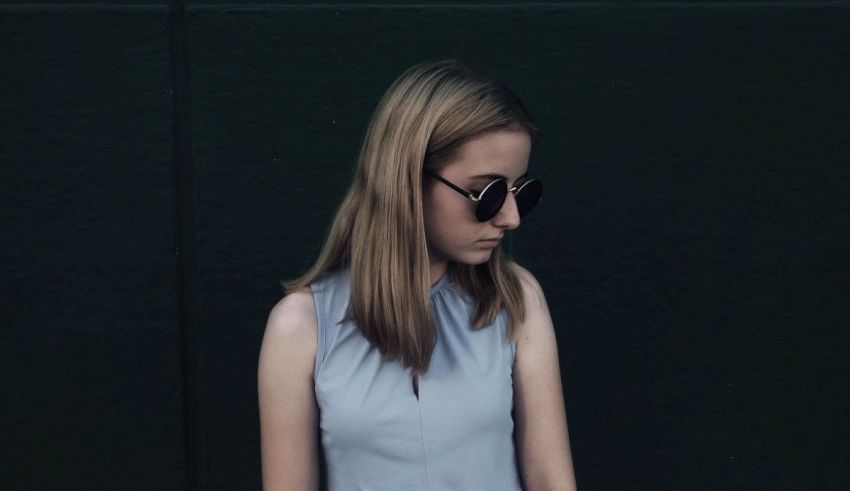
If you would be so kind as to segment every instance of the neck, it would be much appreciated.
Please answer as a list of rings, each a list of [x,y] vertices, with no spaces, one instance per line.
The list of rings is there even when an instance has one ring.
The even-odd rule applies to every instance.
[[[446,273],[448,261],[444,259],[436,259],[429,256],[429,260],[430,280],[432,286]]]

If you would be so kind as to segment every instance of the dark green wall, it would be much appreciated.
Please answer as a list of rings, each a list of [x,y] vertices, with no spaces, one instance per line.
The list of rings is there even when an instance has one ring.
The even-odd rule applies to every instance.
[[[515,89],[546,132],[532,159],[531,171],[547,183],[544,203],[509,240],[512,254],[538,277],[546,292],[557,330],[575,470],[581,490],[642,489],[849,489],[849,470],[850,222],[850,2],[466,3],[462,4],[245,4],[142,2],[106,5],[56,3],[0,4],[0,341],[3,388],[0,481],[9,489],[257,489],[260,485],[256,363],[266,315],[282,293],[276,281],[295,276],[311,263],[350,176],[363,132],[379,96],[403,69],[425,59],[457,57],[488,67]]]

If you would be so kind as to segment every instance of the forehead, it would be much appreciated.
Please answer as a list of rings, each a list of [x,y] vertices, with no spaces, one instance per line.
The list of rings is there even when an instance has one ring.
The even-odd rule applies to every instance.
[[[531,141],[529,136],[525,131],[505,130],[498,130],[479,135],[467,141],[459,147],[455,157],[444,168],[442,172],[444,176],[470,181],[479,180],[491,180],[496,176],[502,176],[511,181],[516,179],[526,173],[531,149]]]

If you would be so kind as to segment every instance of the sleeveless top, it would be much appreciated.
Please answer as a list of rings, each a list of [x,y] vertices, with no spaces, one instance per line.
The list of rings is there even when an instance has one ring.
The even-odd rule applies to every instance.
[[[512,370],[516,347],[507,337],[507,314],[504,307],[491,325],[476,331],[471,330],[472,299],[453,283],[447,273],[431,287],[430,305],[437,330],[436,344],[427,372],[418,376],[418,397],[413,391],[411,371],[396,360],[384,360],[377,349],[363,337],[353,320],[344,321],[350,298],[350,270],[340,269],[325,274],[311,285],[318,321],[318,339],[314,376],[314,388],[320,412],[319,422],[329,490],[417,490],[512,491],[521,490],[513,438],[513,395]]]

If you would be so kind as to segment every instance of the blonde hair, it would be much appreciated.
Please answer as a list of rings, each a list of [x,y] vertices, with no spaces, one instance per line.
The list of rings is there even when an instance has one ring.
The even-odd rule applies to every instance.
[[[525,131],[536,142],[539,130],[518,98],[504,85],[488,73],[468,66],[455,59],[415,65],[404,72],[388,89],[378,104],[365,135],[352,185],[339,208],[317,261],[302,277],[282,283],[288,294],[308,285],[325,273],[343,267],[350,267],[351,293],[348,317],[354,320],[364,337],[372,343],[386,359],[397,359],[416,374],[427,372],[436,339],[436,333],[429,306],[431,282],[422,207],[423,168],[437,169],[452,158],[460,144],[484,132],[502,129]],[[495,248],[487,263],[474,266],[450,262],[447,275],[475,300],[476,307],[471,323],[476,330],[491,324],[503,305],[509,317],[508,337],[515,339],[517,323],[523,320],[525,313],[520,282],[499,248]]]

